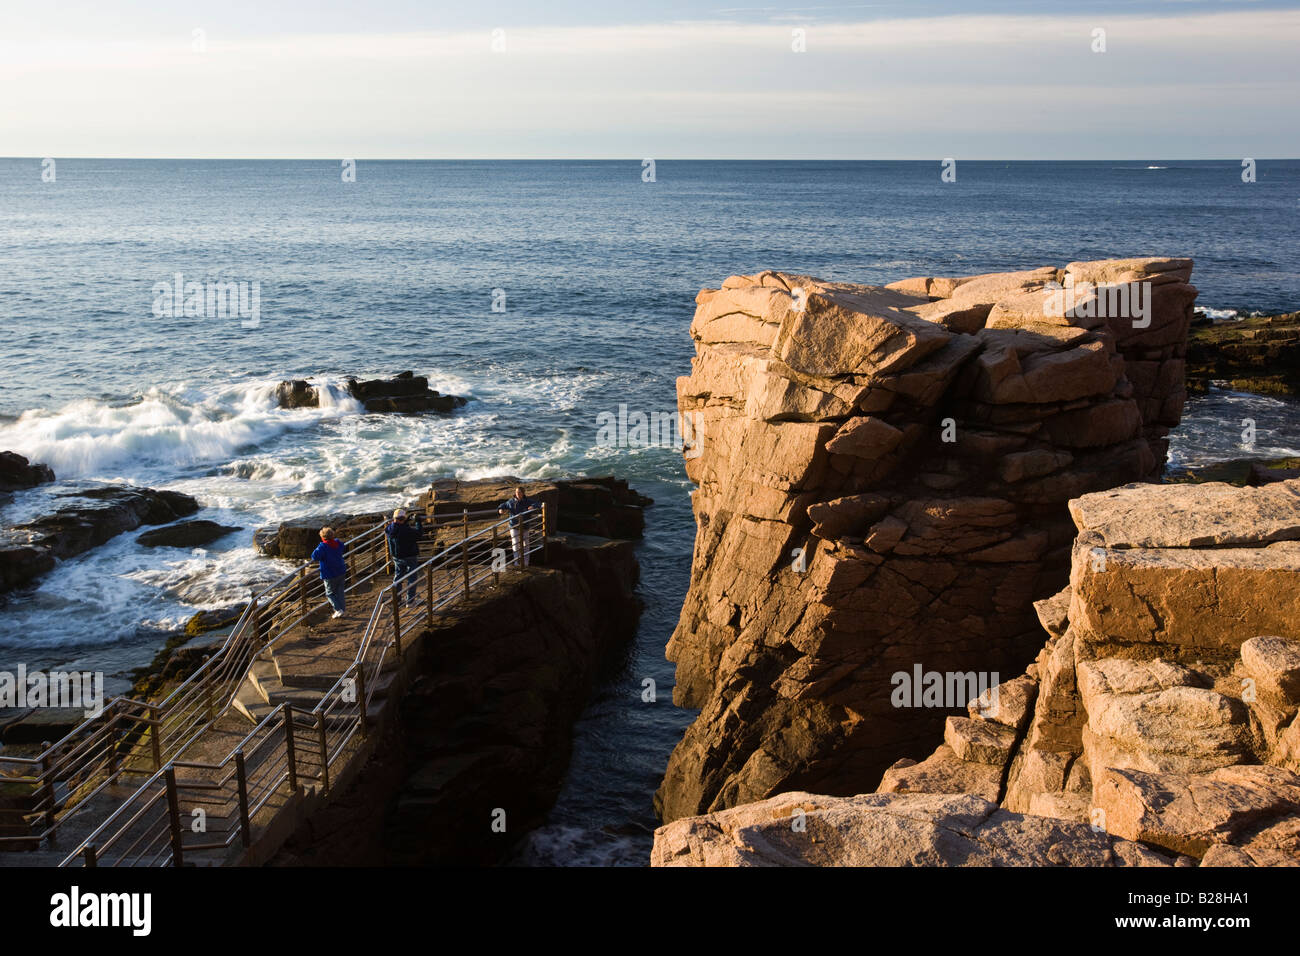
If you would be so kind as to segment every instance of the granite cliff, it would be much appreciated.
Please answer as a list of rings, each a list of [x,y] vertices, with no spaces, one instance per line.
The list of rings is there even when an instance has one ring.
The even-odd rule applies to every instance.
[[[676,704],[701,710],[672,756],[655,802],[665,821],[736,806],[793,790],[845,796],[870,792],[899,757],[923,757],[944,731],[944,708],[893,706],[894,676],[921,668],[1004,675],[1021,673],[1044,644],[1033,603],[1059,592],[1069,576],[1075,533],[1067,501],[1127,483],[1158,480],[1184,400],[1184,352],[1194,298],[1190,259],[1106,260],[962,278],[917,277],[881,289],[773,272],[733,277],[697,296],[692,373],[678,381],[679,408],[692,419],[696,443],[686,457],[698,527],[690,588],[667,654],[677,664]]]

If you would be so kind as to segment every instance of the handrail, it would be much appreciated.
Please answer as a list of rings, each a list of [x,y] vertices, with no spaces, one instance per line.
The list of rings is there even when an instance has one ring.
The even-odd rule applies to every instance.
[[[548,514],[543,510],[503,518],[469,534],[469,510],[460,515],[463,536],[379,591],[355,658],[310,712],[282,703],[273,708],[218,764],[177,759],[217,718],[201,721],[195,732],[176,748],[169,747],[168,760],[96,827],[60,865],[72,865],[79,860],[94,866],[105,851],[117,850],[124,859],[141,860],[135,849],[152,834],[142,854],[162,842],[162,849],[147,861],[180,864],[182,852],[229,847],[238,836],[249,846],[251,817],[265,807],[286,780],[300,789],[302,768],[319,767],[321,784],[328,788],[333,766],[358,731],[365,737],[367,709],[379,686],[378,680],[391,648],[401,659],[401,637],[419,625],[413,616],[404,625],[394,602],[398,588],[423,590],[427,618],[485,580],[498,574],[498,530],[514,525],[527,533],[526,554],[545,549]],[[196,801],[239,806],[239,823],[221,843],[186,844],[175,816],[175,803],[182,788]],[[222,664],[242,663],[236,684],[242,681],[253,658],[264,646],[272,646],[300,622],[301,616],[282,626],[274,639],[261,640],[262,630],[256,604],[252,604],[221,648],[231,650]],[[163,798],[171,809],[149,829],[126,842],[147,812],[158,807]],[[216,779],[177,781],[176,769],[205,771],[216,775]],[[362,686],[350,703],[343,693],[349,679]],[[439,587],[437,602],[431,585],[440,572],[449,588]],[[159,706],[121,699],[157,715]],[[245,774],[245,756],[257,757],[253,774]],[[299,571],[281,580],[301,586]],[[374,568],[367,577],[356,577],[353,588],[376,575]],[[149,719],[160,728],[172,715]],[[230,709],[233,697],[219,708],[222,715]],[[266,603],[267,608],[285,597],[283,592]],[[238,783],[235,792],[226,794],[232,782]],[[296,723],[295,718],[310,720],[307,726]],[[361,537],[372,537],[379,525]],[[115,774],[94,790],[97,794]],[[480,559],[490,554],[488,565]]]
[[[155,771],[170,757],[181,752],[226,708],[253,658],[262,647],[258,639],[264,635],[270,643],[301,623],[305,614],[263,627],[259,618],[264,608],[275,609],[314,565],[307,561],[253,595],[220,648],[158,704],[119,695],[110,698],[98,716],[86,719],[36,756],[24,758],[0,756],[0,780],[30,785],[34,795],[40,794],[36,807],[26,812],[44,812],[47,825],[25,834],[0,837],[0,849],[10,843],[25,845],[54,835],[63,819],[54,819],[58,801],[52,798],[57,782],[79,780],[76,786],[69,784],[69,794],[78,793],[77,804],[97,795],[125,773],[141,771],[129,765],[141,742],[148,738]],[[386,520],[363,530],[349,542],[349,553],[371,561],[371,573],[364,577],[356,576],[347,591],[367,583],[377,572],[379,549],[387,562],[383,533]],[[40,767],[40,774],[18,776],[4,773],[4,768]],[[320,590],[319,584],[298,587],[300,595]],[[84,784],[102,776],[96,785],[85,791]],[[114,733],[116,724],[124,725]]]

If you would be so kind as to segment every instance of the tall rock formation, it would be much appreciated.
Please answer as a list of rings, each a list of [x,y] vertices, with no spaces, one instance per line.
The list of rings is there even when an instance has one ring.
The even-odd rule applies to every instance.
[[[843,796],[873,790],[883,770],[901,756],[927,754],[944,725],[944,709],[894,705],[895,675],[924,671],[1019,673],[1043,643],[1033,603],[1059,590],[1067,578],[1074,531],[1065,502],[1082,494],[1160,475],[1168,429],[1179,421],[1183,400],[1183,350],[1195,295],[1187,259],[1133,259],[960,278],[917,278],[880,289],[771,272],[734,277],[697,297],[692,375],[678,380],[679,409],[693,420],[696,441],[686,457],[698,527],[690,589],[667,654],[677,665],[676,703],[702,711],[674,752],[655,800],[665,821],[748,802],[793,789]],[[965,750],[1006,746],[994,732]]]

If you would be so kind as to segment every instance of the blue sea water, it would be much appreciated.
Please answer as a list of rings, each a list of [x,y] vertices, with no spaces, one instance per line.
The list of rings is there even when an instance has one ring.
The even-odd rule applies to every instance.
[[[442,476],[618,474],[656,500],[640,550],[646,611],[625,667],[595,698],[579,726],[570,776],[550,822],[521,849],[520,863],[644,863],[654,822],[649,802],[670,751],[692,714],[671,707],[672,669],[662,657],[688,583],[694,528],[681,458],[672,448],[596,448],[598,415],[618,410],[672,411],[675,377],[689,372],[694,294],[734,273],[776,268],[840,280],[882,283],[917,274],[959,275],[1105,257],[1155,254],[1193,256],[1200,305],[1222,313],[1300,309],[1300,161],[1259,161],[1257,182],[1242,182],[1240,161],[960,162],[955,183],[941,182],[938,162],[657,162],[654,182],[642,181],[642,162],[358,162],[356,182],[343,182],[339,162],[60,159],[47,183],[39,159],[0,159],[0,445],[53,465],[61,484],[0,503],[0,525],[10,525],[49,506],[50,494],[102,480],[171,487],[199,496],[212,518],[245,529],[200,552],[140,549],[129,534],[70,562],[0,608],[0,666],[13,657],[34,667],[85,663],[121,673],[148,660],[166,634],[197,609],[226,605],[284,569],[251,551],[251,528],[300,514],[390,507]],[[319,410],[278,410],[270,392],[280,379],[310,376],[325,384],[407,369],[429,376],[433,387],[473,399],[453,417],[368,416],[344,397]],[[1191,402],[1172,454],[1182,464],[1236,456],[1242,416],[1261,422],[1256,454],[1300,454],[1300,427],[1289,403],[1216,392]],[[258,282],[261,321],[155,315],[155,284],[184,280]],[[657,682],[657,703],[641,701],[644,679]]]

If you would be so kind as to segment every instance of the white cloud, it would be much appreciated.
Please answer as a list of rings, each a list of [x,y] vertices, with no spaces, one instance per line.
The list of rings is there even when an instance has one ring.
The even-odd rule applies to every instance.
[[[8,36],[0,40],[0,83],[8,92],[0,155],[298,156],[629,156],[655,145],[659,156],[922,156],[947,135],[953,155],[974,144],[963,133],[1020,132],[1000,158],[1049,156],[1034,144],[1080,142],[1078,157],[1161,153],[1161,143],[1184,143],[1189,129],[1204,133],[1205,155],[1236,155],[1226,146],[1255,129],[1259,156],[1300,154],[1297,131],[1277,121],[1300,98],[1291,62],[1300,32],[1300,11],[1244,11],[1164,17],[969,16],[808,26],[806,54],[790,52],[790,27],[712,22],[506,30],[506,53],[492,53],[490,32],[229,37],[209,29],[206,53],[193,52],[189,34],[124,38]],[[1091,30],[1098,25],[1107,30],[1108,53],[1090,52]],[[1122,143],[1108,134],[1125,129]]]

